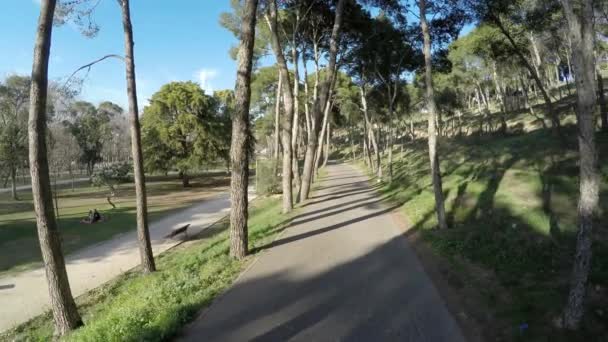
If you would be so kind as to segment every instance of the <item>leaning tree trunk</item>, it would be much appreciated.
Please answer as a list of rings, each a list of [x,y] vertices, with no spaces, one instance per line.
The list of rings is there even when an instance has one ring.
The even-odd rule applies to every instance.
[[[156,270],[150,238],[148,225],[147,204],[145,177],[143,166],[143,158],[141,142],[141,131],[138,113],[139,113],[137,99],[135,70],[133,33],[130,12],[130,5],[129,0],[119,0],[122,11],[122,20],[125,39],[125,54],[126,76],[127,90],[129,106],[129,113],[131,124],[132,155],[133,157],[134,179],[136,194],[136,205],[137,231],[141,265],[143,273],[150,273]]]
[[[35,211],[39,241],[44,263],[56,334],[63,335],[83,324],[72,295],[66,270],[64,257],[61,250],[61,241],[54,213],[46,145],[47,116],[48,66],[51,42],[53,18],[56,5],[56,0],[42,0],[35,44],[31,86],[28,130],[29,138],[29,155],[33,202]]]
[[[570,36],[573,44],[572,55],[577,93],[577,118],[579,132],[578,136],[580,160],[579,167],[579,185],[580,189],[578,209],[578,223],[579,227],[573,269],[570,281],[570,290],[566,307],[563,312],[563,327],[570,329],[577,329],[580,325],[584,312],[584,303],[587,283],[591,262],[592,231],[594,216],[598,211],[599,191],[599,181],[598,158],[595,141],[595,125],[594,112],[596,105],[596,93],[594,77],[594,35],[593,18],[594,12],[592,0],[584,0],[582,5],[581,14],[575,13],[570,0],[561,0],[568,23]]]
[[[523,65],[529,72],[533,78],[537,87],[540,91],[547,107],[548,115],[552,123],[552,132],[561,138],[563,138],[561,130],[561,123],[558,114],[554,111],[554,107],[552,101],[547,92],[540,77],[536,72],[536,71],[521,51],[511,35],[504,26],[499,17],[494,17],[493,20],[501,32],[507,39],[512,47],[512,51],[517,55]]]
[[[231,152],[230,152],[232,168],[231,179],[230,246],[230,256],[241,259],[247,255],[248,247],[248,231],[247,227],[248,213],[248,207],[249,149],[249,111],[251,92],[251,76],[254,44],[255,38],[256,13],[259,0],[247,0],[241,26],[241,40],[238,53],[238,60],[237,77],[235,89],[235,111],[232,122]]]
[[[274,51],[280,73],[280,78],[285,84],[283,87],[283,100],[285,111],[283,118],[282,127],[283,160],[282,169],[282,188],[283,206],[282,213],[289,213],[293,208],[292,168],[292,131],[294,107],[294,100],[292,91],[289,71],[286,60],[284,56],[281,43],[279,39],[277,5],[276,0],[271,0],[268,7],[271,16],[267,18],[271,33],[271,44]]]
[[[314,170],[315,153],[317,149],[317,145],[318,133],[320,129],[320,122],[323,111],[329,95],[329,91],[336,73],[336,62],[339,45],[339,34],[341,29],[344,7],[346,0],[339,0],[336,6],[334,23],[330,40],[330,45],[328,61],[329,61],[327,68],[328,72],[321,86],[320,95],[315,101],[311,120],[313,126],[305,157],[300,200],[304,200],[308,199]]]
[[[444,229],[448,227],[447,225],[441,179],[439,158],[437,149],[438,149],[437,135],[435,123],[435,117],[437,111],[434,96],[434,90],[432,82],[431,39],[428,24],[426,18],[426,0],[419,0],[420,21],[421,29],[423,33],[424,43],[425,76],[426,90],[426,96],[427,108],[429,113],[428,118],[428,139],[430,166],[435,198],[436,211],[439,228]]]

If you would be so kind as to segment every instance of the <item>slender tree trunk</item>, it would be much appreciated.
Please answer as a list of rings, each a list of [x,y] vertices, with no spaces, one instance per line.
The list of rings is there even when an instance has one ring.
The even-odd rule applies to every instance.
[[[271,0],[268,7],[270,16],[266,16],[271,32],[271,43],[281,75],[281,79],[285,82],[282,93],[285,111],[282,124],[283,165],[282,166],[282,183],[283,213],[288,213],[293,209],[292,166],[292,131],[294,108],[294,99],[291,87],[289,70],[283,52],[282,46],[279,38],[276,0]]]
[[[279,158],[280,138],[280,106],[281,102],[282,84],[283,79],[279,70],[278,78],[278,82],[276,91],[275,108],[275,119],[274,152],[274,158],[277,163]]]
[[[600,110],[601,122],[601,127],[603,132],[608,132],[608,107],[606,101],[604,90],[603,79],[601,74],[598,70],[597,75],[598,98]]]
[[[17,180],[16,167],[12,166],[11,166],[10,170],[11,184],[11,195],[12,199],[16,201],[19,200],[17,189]]]
[[[238,62],[235,92],[235,110],[232,121],[231,154],[232,171],[231,176],[230,247],[230,255],[238,259],[244,258],[248,252],[248,231],[247,227],[248,213],[249,148],[249,112],[251,92],[251,76],[255,35],[256,15],[258,0],[246,0],[241,25],[241,39],[237,58]]]
[[[331,150],[331,133],[332,135],[331,126],[331,122],[328,122],[327,127],[326,140],[325,147],[324,160],[322,166],[324,168],[327,164]]]
[[[61,240],[54,213],[47,154],[46,132],[47,128],[47,103],[48,71],[54,11],[56,6],[56,0],[42,0],[35,42],[33,67],[32,68],[28,130],[29,138],[29,157],[33,202],[35,211],[39,241],[44,263],[56,334],[63,335],[83,324],[71,292],[63,254],[61,248]]]
[[[425,78],[426,88],[426,95],[427,109],[429,113],[428,118],[428,135],[429,155],[431,172],[435,198],[436,210],[438,224],[440,229],[447,229],[447,224],[445,210],[440,167],[438,152],[438,146],[436,129],[435,125],[436,107],[434,96],[434,90],[432,82],[431,42],[431,39],[426,17],[426,0],[419,0],[420,23],[424,41]]]
[[[122,11],[122,20],[125,39],[125,52],[126,78],[129,107],[132,152],[134,173],[134,179],[136,194],[136,206],[137,228],[138,241],[142,271],[145,273],[150,273],[156,270],[150,238],[148,225],[147,200],[145,179],[141,141],[141,132],[137,99],[134,54],[134,48],[133,33],[130,12],[130,5],[129,0],[119,0]]]
[[[498,78],[498,74],[495,60],[492,63],[493,77],[497,94],[498,100],[501,106],[501,112],[500,117],[501,125],[500,131],[503,135],[507,132],[507,126],[506,115],[507,107],[505,95]]]
[[[543,85],[542,81],[533,66],[531,66],[529,62],[523,54],[511,36],[498,17],[495,17],[493,21],[510,43],[513,51],[518,57],[525,68],[527,68],[529,72],[532,76],[545,102],[546,108],[547,106],[548,116],[552,123],[552,129],[555,134],[562,137],[561,128],[559,117],[555,111],[552,101]]]
[[[339,45],[339,34],[341,29],[345,0],[339,0],[336,6],[334,23],[330,40],[330,45],[327,70],[328,74],[324,80],[320,90],[321,96],[316,99],[313,107],[312,120],[313,128],[311,138],[308,143],[308,147],[305,158],[302,181],[301,200],[307,200],[309,195],[313,173],[314,161],[317,144],[318,132],[320,128],[320,119],[323,112],[323,107],[326,103],[329,96],[329,90],[335,76],[336,68],[336,62]]]
[[[328,99],[327,103],[325,107],[321,130],[318,140],[316,155],[314,167],[314,172],[318,177],[318,171],[319,169],[321,156],[324,154],[323,150],[325,143],[325,138],[328,131],[329,121],[329,117],[332,109],[333,103],[331,99],[332,94],[334,90],[330,90],[330,95]]]
[[[595,124],[594,113],[597,95],[595,87],[594,46],[595,33],[593,23],[594,10],[592,0],[586,0],[582,1],[581,15],[575,13],[570,0],[561,0],[568,23],[570,36],[574,45],[572,49],[577,92],[577,117],[579,132],[578,136],[580,160],[579,166],[580,174],[579,180],[580,190],[578,209],[578,223],[579,227],[573,269],[571,277],[568,300],[563,313],[563,326],[569,329],[578,329],[584,313],[584,303],[588,276],[591,264],[592,244],[592,232],[594,217],[598,210],[599,194],[599,181],[598,158],[595,140]]]
[[[298,150],[298,141],[300,122],[299,99],[299,85],[300,81],[299,76],[299,55],[295,44],[296,40],[296,37],[293,38],[294,45],[292,48],[292,59],[294,62],[294,86],[293,90],[294,106],[293,124],[292,133],[292,171],[296,188],[295,196],[297,202],[299,201],[301,185],[301,178],[299,169]],[[297,14],[297,19],[299,22],[299,11]]]

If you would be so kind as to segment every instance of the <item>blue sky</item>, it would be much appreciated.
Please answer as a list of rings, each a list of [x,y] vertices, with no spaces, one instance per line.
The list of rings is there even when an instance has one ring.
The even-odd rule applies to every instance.
[[[134,30],[136,62],[139,102],[142,109],[151,95],[167,82],[191,80],[198,82],[209,93],[214,90],[233,89],[236,72],[236,64],[228,55],[229,48],[237,42],[232,33],[218,25],[220,13],[230,11],[229,0],[131,0],[131,11]],[[58,80],[65,79],[79,67],[108,54],[124,55],[124,46],[120,10],[116,0],[101,0],[94,14],[94,20],[100,27],[100,33],[94,38],[85,38],[73,23],[54,28],[49,75],[51,79]],[[3,34],[0,40],[0,78],[15,74],[29,75],[31,71],[33,44],[39,11],[39,0],[2,0],[4,5],[0,15],[0,30]],[[93,67],[85,81],[80,97],[95,104],[106,100],[114,102],[126,108],[127,101],[125,93],[124,66],[119,60],[109,59]],[[468,32],[473,26],[469,25],[464,31]],[[270,58],[262,64],[271,63]]]
[[[228,56],[228,50],[236,41],[232,34],[219,25],[219,14],[230,9],[229,0],[135,0],[131,3],[135,43],[136,66],[139,100],[143,107],[147,99],[165,83],[178,80],[191,80],[199,82],[207,91],[234,88],[235,62]],[[116,0],[101,0],[94,17],[101,30],[95,38],[85,38],[72,23],[54,29],[49,74],[50,79],[66,78],[77,68],[107,54],[124,54],[122,27],[119,7]],[[2,0],[4,5],[0,15],[0,30],[3,34],[0,40],[0,77],[15,74],[29,74],[31,69],[33,46],[37,19],[39,14],[39,6],[37,0]],[[126,106],[124,67],[119,60],[111,59],[94,66],[85,82],[81,98],[96,103],[107,100]]]

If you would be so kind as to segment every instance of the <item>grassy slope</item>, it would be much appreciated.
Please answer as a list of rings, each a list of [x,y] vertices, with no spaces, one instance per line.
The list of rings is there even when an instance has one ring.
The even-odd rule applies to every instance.
[[[199,238],[169,251],[157,259],[158,272],[147,276],[141,276],[136,272],[128,273],[78,299],[79,307],[86,325],[65,339],[71,341],[156,341],[165,340],[177,333],[184,324],[194,318],[200,309],[209,305],[214,298],[228,287],[252,258],[251,256],[242,261],[236,261],[228,256],[229,248],[227,222],[222,222],[206,230]],[[249,240],[250,248],[260,247],[270,242],[283,228],[287,218],[280,213],[280,201],[274,197],[256,201],[250,213],[249,230]],[[52,320],[49,313],[22,325],[4,336],[0,335],[0,340],[8,339],[43,341],[49,340],[52,334]]]
[[[566,150],[547,132],[540,130],[510,137],[488,136],[442,140],[441,155],[446,208],[452,229],[445,231],[436,231],[436,220],[429,171],[426,141],[406,144],[403,154],[396,154],[394,165],[394,181],[382,189],[386,196],[400,203],[415,230],[420,232],[424,240],[457,270],[466,270],[459,263],[464,260],[488,270],[506,293],[502,293],[496,288],[479,288],[489,309],[506,324],[501,331],[493,331],[492,335],[525,340],[546,340],[565,337],[550,329],[550,322],[563,306],[567,291],[576,231],[576,204],[578,193],[576,142],[573,137],[569,143],[571,147]],[[566,340],[592,340],[608,330],[606,313],[608,278],[608,241],[605,227],[597,225],[592,268],[589,312],[586,317],[584,329],[575,336],[568,336]],[[601,223],[608,219],[608,189],[606,182],[602,182],[601,201]],[[599,135],[600,160],[605,160],[608,146],[608,135]],[[483,274],[461,274],[463,282],[474,282]],[[516,329],[524,323],[530,327],[521,335]],[[602,165],[604,181],[608,172],[608,163]],[[575,132],[570,127],[569,133],[572,138]]]
[[[69,253],[86,246],[108,239],[117,234],[134,229],[136,222],[133,184],[121,186],[120,196],[114,200],[117,208],[112,210],[105,197],[106,191],[102,188],[80,186],[73,192],[67,188],[58,191],[60,219],[59,225],[62,235],[64,252]],[[0,274],[4,272],[14,272],[30,268],[40,264],[41,259],[36,230],[31,193],[20,193],[21,200],[16,202],[9,198],[9,194],[0,194]],[[217,176],[207,176],[193,180],[192,188],[183,189],[179,180],[160,180],[148,182],[148,207],[152,221],[174,210],[186,207],[220,189],[227,184],[225,177]],[[81,224],[80,220],[86,217],[88,210],[98,208],[108,220],[94,225]]]

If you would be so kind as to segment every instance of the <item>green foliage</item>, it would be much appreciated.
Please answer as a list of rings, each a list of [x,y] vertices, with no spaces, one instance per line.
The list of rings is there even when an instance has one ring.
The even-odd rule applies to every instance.
[[[112,194],[116,193],[118,186],[122,183],[126,183],[131,181],[129,174],[132,168],[132,166],[128,163],[116,163],[103,167],[102,169],[95,172],[92,177],[92,181],[93,185],[100,187],[107,187]]]
[[[135,272],[125,274],[78,300],[80,310],[86,325],[63,339],[67,341],[161,341],[168,340],[173,336],[203,308],[207,306],[220,294],[228,288],[251,259],[237,261],[229,256],[229,242],[228,223],[222,222],[208,229],[198,240],[167,252],[157,259],[157,272],[144,277]],[[265,199],[255,203],[251,211],[249,221],[249,241],[251,249],[263,246],[270,242],[284,227],[285,216],[281,214],[280,204],[277,199]],[[0,335],[0,339],[17,340],[51,340],[53,331],[51,315],[43,315],[11,331],[4,335]]]
[[[153,95],[149,105],[144,110],[142,121],[142,139],[146,169],[151,172],[166,172],[172,169],[185,173],[189,170],[201,166],[205,163],[228,159],[231,133],[230,118],[234,100],[233,96],[226,92],[218,93],[217,97],[212,97],[205,94],[198,84],[191,82],[173,82],[163,86],[158,92]]]
[[[437,223],[425,140],[408,143],[403,154],[396,154],[394,165],[395,174],[393,183],[384,185],[383,191],[386,197],[403,204],[402,209],[407,215],[413,230],[418,230],[435,251],[451,260],[462,258],[486,270],[496,278],[501,287],[488,290],[487,295],[494,313],[514,326],[523,322],[529,323],[531,340],[545,340],[550,331],[548,322],[559,314],[566,296],[577,228],[577,153],[575,149],[564,149],[550,133],[540,130],[526,134],[502,138],[495,136],[445,139],[438,153],[449,157],[442,160],[443,187],[450,230],[436,230]],[[604,270],[608,262],[608,243],[599,231],[594,240],[594,257],[589,281],[604,288],[608,283],[608,274]],[[585,327],[605,331],[608,327],[589,311]],[[460,274],[460,278],[473,282],[486,276],[478,274]],[[602,200],[600,221],[605,220],[608,208]],[[598,146],[605,146],[608,142],[606,135],[598,135]],[[604,200],[608,195],[608,187],[602,184],[600,197]],[[508,301],[494,302],[499,298],[507,297]],[[500,331],[496,333],[510,335],[510,331]],[[589,333],[582,330],[581,336]]]
[[[68,111],[70,119],[63,122],[74,137],[80,149],[79,161],[86,165],[89,175],[93,174],[95,164],[102,160],[102,151],[104,143],[111,138],[111,130],[110,121],[114,115],[119,115],[123,111],[116,105],[110,104],[107,102],[102,103],[98,109],[91,103],[83,101],[79,101],[70,105]],[[120,109],[115,112],[107,108]]]
[[[0,83],[0,168],[16,169],[26,164],[27,154],[27,130],[30,78],[21,76],[10,76],[2,83]]]

